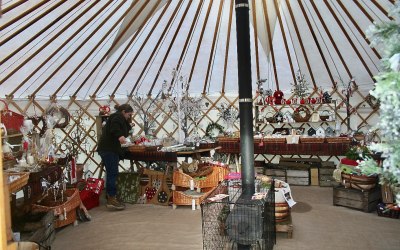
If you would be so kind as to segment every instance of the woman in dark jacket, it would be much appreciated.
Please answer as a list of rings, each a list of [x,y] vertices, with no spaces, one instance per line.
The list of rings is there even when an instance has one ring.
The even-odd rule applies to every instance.
[[[127,138],[132,127],[129,122],[134,109],[128,104],[123,104],[119,106],[115,106],[116,112],[109,116],[103,128],[97,151],[101,157],[106,169],[106,178],[107,208],[121,210],[125,208],[125,205],[116,199],[116,181],[119,171],[119,160],[123,159],[124,154],[124,150],[121,145],[127,143]]]

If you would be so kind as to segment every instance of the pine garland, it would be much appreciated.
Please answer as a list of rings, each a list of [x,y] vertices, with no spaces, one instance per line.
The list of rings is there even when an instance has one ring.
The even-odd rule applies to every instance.
[[[224,127],[219,124],[215,122],[212,122],[211,124],[210,122],[206,128],[206,132],[205,135],[211,137],[210,132],[215,129],[217,129],[218,130],[220,134],[224,133]]]

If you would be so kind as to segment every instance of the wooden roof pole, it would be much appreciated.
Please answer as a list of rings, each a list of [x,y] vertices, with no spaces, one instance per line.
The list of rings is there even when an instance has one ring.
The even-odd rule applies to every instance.
[[[253,21],[254,42],[255,48],[255,52],[256,70],[256,74],[257,80],[260,79],[260,71],[259,58],[258,39],[257,20],[256,7],[255,9],[256,4],[255,0],[252,0],[252,6],[253,6],[251,10],[252,11]]]
[[[0,25],[0,30],[4,30],[5,29],[11,25],[18,21],[24,17],[30,14],[39,8],[48,3],[45,1],[40,1],[40,2],[31,8],[23,12],[17,16],[6,23],[4,23],[1,27]],[[3,12],[3,9],[2,10]]]
[[[0,14],[4,14],[18,7],[24,3],[28,1],[29,0],[19,0],[21,1],[15,2],[4,8],[2,8],[0,9],[1,13]],[[1,0],[0,3],[1,5]]]
[[[321,47],[316,36],[306,12],[302,3],[302,1],[300,1],[298,2],[306,21],[313,38],[314,41],[317,47],[322,60],[324,64],[328,74],[331,80],[332,86],[335,82],[332,73],[325,58]]]
[[[267,7],[265,1],[262,1],[264,13],[264,17],[267,29],[268,36],[268,40],[270,47],[271,59],[272,61],[274,74],[276,85],[277,90],[279,90],[279,81],[277,73],[275,58],[272,37],[269,20]]]
[[[286,52],[288,60],[292,75],[293,81],[295,84],[296,82],[295,71],[293,67],[293,65],[290,54],[289,47],[287,41],[286,35],[284,30],[283,23],[277,0],[274,0],[274,4],[275,10],[277,14],[280,27],[284,42]],[[313,82],[314,88],[316,88],[315,82]]]
[[[2,79],[0,80],[0,84],[1,84],[7,80],[7,79],[13,75],[27,63],[32,60],[32,59],[49,45],[59,36],[81,18],[85,13],[83,12],[75,18],[63,28],[56,33],[51,39],[38,48],[35,52],[22,62],[6,76]],[[22,86],[35,74],[37,70],[44,66],[54,55],[58,53],[59,49],[63,48],[67,44],[80,32],[76,31],[71,37],[66,40],[49,56],[48,56],[46,60],[33,70],[31,74],[24,79],[12,93],[13,94]],[[89,10],[93,5],[94,7],[95,2],[89,6]]]
[[[4,39],[5,40],[0,41],[0,46],[4,45],[6,43],[19,34],[31,26],[35,23],[39,21],[44,17],[53,11],[60,6],[66,2],[64,1],[57,1],[57,3],[49,9],[42,13],[38,16],[29,22],[19,29],[14,31],[11,35]],[[1,28],[3,28],[2,26]]]
[[[169,45],[159,68],[157,71],[156,77],[154,79],[151,87],[148,93],[148,95],[151,95],[153,89],[159,77],[163,67],[165,64],[167,58],[171,51],[172,47],[173,46],[181,28],[185,18],[186,17],[191,5],[193,2],[194,1],[189,1],[183,14],[181,18],[177,28]]]
[[[114,9],[110,15],[92,31],[91,35],[90,35],[81,43],[79,45],[67,58],[62,61],[62,62],[47,78],[33,93],[34,94],[35,94],[46,85],[47,82],[50,81],[53,76],[81,49],[91,38],[106,22],[113,15],[114,15],[119,8],[123,4],[120,4],[118,8]],[[112,29],[110,29],[107,33],[98,43],[91,51],[91,52],[86,55],[85,59],[81,61],[80,65],[82,65],[96,49],[105,39]],[[65,80],[57,89],[52,95],[56,95],[59,91],[66,83],[67,81]],[[57,50],[53,53],[54,55],[59,52]],[[91,20],[96,16],[94,16],[88,20],[92,21]],[[68,78],[73,76],[71,74],[67,79],[70,79]],[[95,14],[97,14],[101,13],[100,11]],[[53,57],[48,57],[49,60]],[[76,34],[75,32],[73,36],[77,35]]]
[[[176,15],[180,7],[179,6],[181,5],[178,4],[171,15],[171,17],[166,25],[155,46],[143,69],[140,74],[129,95],[133,95],[133,93],[138,85],[141,79],[150,63],[157,51],[160,46],[163,39],[169,28],[170,27],[175,15]],[[167,2],[168,5],[164,7],[164,11],[165,10],[168,8],[170,1]],[[125,78],[121,78],[121,82],[123,79]],[[124,77],[126,76],[125,74]]]
[[[209,81],[209,77],[212,64],[212,60],[213,56],[215,53],[215,48],[219,25],[221,21],[221,17],[222,9],[224,1],[220,1],[218,13],[217,22],[216,21],[214,32],[212,44],[209,57],[207,70],[205,79],[203,87],[203,92],[201,93],[205,94],[206,92],[207,85]]]
[[[314,2],[312,1],[311,0],[311,4],[318,17],[318,18],[322,25],[331,43],[337,54],[349,77],[352,78],[352,75],[350,70],[343,57],[334,40],[326,24],[316,6]]]
[[[391,20],[394,20],[393,17],[392,17],[388,15],[388,11],[387,11],[375,0],[371,0],[371,1],[383,14]]]
[[[225,93],[225,87],[227,68],[229,51],[230,41],[231,32],[232,22],[233,10],[233,6],[234,0],[231,0],[230,11],[229,15],[228,32],[226,40],[225,54],[224,69],[222,87],[221,92],[222,94]]]
[[[92,95],[96,95],[97,93],[104,84],[107,79],[111,74],[115,68],[122,58],[140,32],[143,27],[143,25],[150,17],[150,15],[147,15],[146,19],[132,37],[123,51],[119,56],[117,60],[114,63],[98,85],[96,89],[92,94]],[[114,47],[124,35],[140,14],[145,8],[149,2],[148,1],[143,4],[135,15],[132,19],[115,40],[113,44],[103,56],[100,61],[104,61],[109,54],[115,47]],[[114,89],[111,95],[115,95],[116,90],[118,89],[119,85],[117,85]],[[152,14],[158,5],[155,5],[152,9],[150,13]],[[135,5],[139,2],[134,2],[134,6]],[[131,5],[130,9],[133,9],[133,6]]]
[[[123,19],[126,14],[132,9],[135,7],[139,0],[135,0],[132,4],[118,19],[106,33],[98,43],[91,50],[84,58],[76,69],[81,67],[96,50],[101,44],[112,32],[120,23]],[[108,56],[108,54],[113,48],[114,47],[110,47],[105,53],[88,75],[73,94],[75,96],[77,96],[77,94],[88,81],[93,74],[99,66],[99,65],[103,63],[104,59]],[[121,2],[116,9],[112,11],[112,13],[106,18],[108,19],[103,20],[101,24],[96,28],[95,32],[105,24],[111,16],[115,14],[117,10],[125,4],[124,2]],[[91,35],[95,34],[93,31]]]
[[[207,22],[208,22],[209,17],[212,5],[214,0],[210,0],[204,23],[201,31],[200,36],[198,41],[196,50],[192,65],[192,67],[189,75],[188,82],[191,82],[194,70],[197,60],[197,59],[199,52],[201,44],[204,34]]]
[[[302,53],[306,62],[306,65],[312,81],[313,82],[315,83],[315,80],[313,72],[306,52],[305,49],[300,33],[297,23],[294,16],[293,11],[290,4],[289,0],[286,0],[286,2],[291,18],[296,34],[298,40],[302,51]],[[296,81],[293,83],[296,84]]]
[[[159,3],[153,6],[153,7],[148,14],[142,24],[135,33],[132,37],[129,42],[113,65],[112,67],[103,79],[101,83],[102,86],[103,84],[110,75],[117,64],[121,62],[123,56],[125,55],[132,44],[141,31],[144,26],[148,21],[154,14],[157,9],[158,5],[162,2],[160,0]],[[122,81],[119,81],[116,85],[114,89],[111,94],[112,95],[114,96],[116,92],[122,83]],[[135,17],[132,19],[135,20],[140,13],[142,11],[139,11]],[[129,69],[127,69],[125,73],[129,72],[130,67]],[[97,92],[100,88],[97,88],[96,90],[96,94]],[[131,24],[127,25],[130,26]]]
[[[166,5],[163,9],[161,13],[154,24],[152,28],[146,37],[135,56],[131,61],[127,69],[122,76],[117,84],[118,88],[120,86],[135,62],[138,57],[149,39],[153,33],[153,32],[159,23],[166,12],[167,9],[171,2],[172,1],[167,1]],[[137,82],[132,89],[129,95],[130,96],[132,96],[133,92],[135,89],[138,83],[139,82]]]
[[[370,42],[368,38],[366,36],[364,32],[358,24],[353,17],[349,12],[342,2],[340,0],[336,2],[339,4],[341,8],[345,13],[359,33],[369,45],[370,43]],[[375,48],[371,48],[376,56],[379,58],[377,59],[381,59],[381,57],[377,50]]]
[[[60,20],[70,13],[82,3],[80,2],[77,3],[69,8],[68,10],[60,14],[57,18],[52,21],[47,25],[36,33],[15,50],[8,54],[0,61],[0,65],[4,63],[15,55],[19,52],[29,44],[39,37],[43,34]]]
[[[327,0],[324,0],[325,3],[331,13],[342,31],[342,32],[350,43],[352,47],[355,52],[366,70],[371,78],[373,78],[373,74],[374,75],[369,68],[364,59],[360,53],[352,40],[341,22],[340,21],[334,11],[330,5]],[[322,19],[321,20],[322,22]],[[333,40],[332,41],[333,43]]]
[[[179,59],[178,62],[175,67],[176,72],[180,72],[181,65],[184,58],[186,54],[189,43],[192,37],[194,32],[194,28],[198,20],[201,8],[202,8],[204,1],[199,1],[191,26],[189,30],[189,34],[186,38],[185,43],[184,45]],[[176,74],[175,73],[172,77],[172,79],[170,82],[170,86],[168,87],[168,91],[169,91],[173,88],[174,82],[176,78]]]

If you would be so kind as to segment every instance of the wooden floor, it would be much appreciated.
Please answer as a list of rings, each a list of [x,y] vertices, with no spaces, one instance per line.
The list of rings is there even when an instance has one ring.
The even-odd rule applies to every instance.
[[[58,250],[65,249],[147,249],[151,250],[160,249],[202,249],[201,210],[192,211],[190,207],[179,207],[175,210],[171,207],[151,205],[128,205],[126,210],[117,212],[110,212],[103,205],[90,211],[93,218],[91,222],[81,223],[76,226],[68,226],[58,231],[52,249]],[[274,248],[279,250],[294,249],[320,250],[339,249],[381,250],[400,249],[400,220],[380,217],[374,212],[368,213],[340,206],[333,206],[332,188],[307,186],[292,186],[292,196],[297,203],[292,210],[293,235],[292,239],[287,239],[287,233],[278,233],[277,242]]]

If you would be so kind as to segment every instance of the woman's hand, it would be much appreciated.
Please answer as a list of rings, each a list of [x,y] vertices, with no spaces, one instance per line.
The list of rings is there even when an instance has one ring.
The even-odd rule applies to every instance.
[[[127,142],[126,138],[123,136],[119,137],[119,140],[120,144],[126,144]]]

